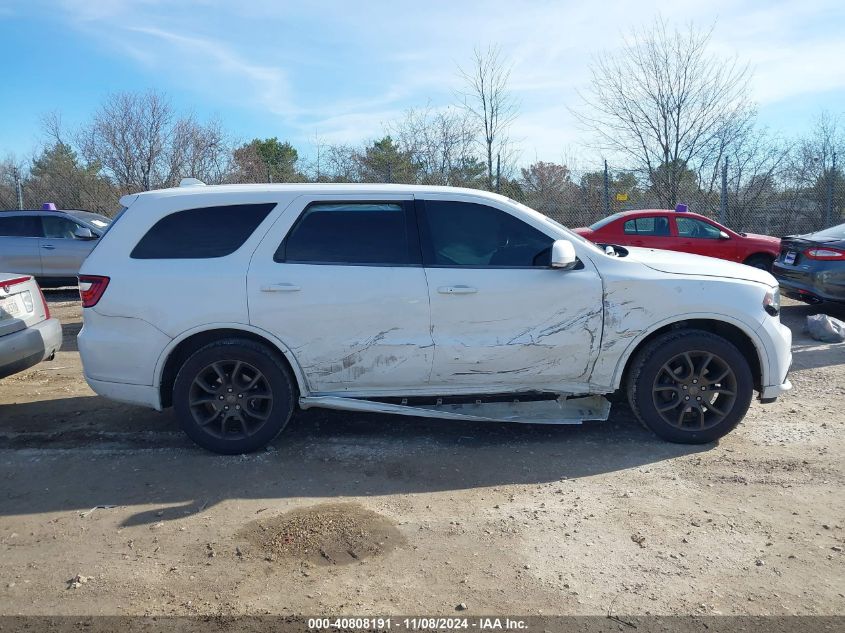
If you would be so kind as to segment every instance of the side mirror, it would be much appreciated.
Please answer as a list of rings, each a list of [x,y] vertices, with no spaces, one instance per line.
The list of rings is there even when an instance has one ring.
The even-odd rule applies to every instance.
[[[573,268],[577,262],[575,250],[571,242],[568,240],[561,239],[554,242],[552,246],[551,257],[551,267],[566,270]]]
[[[719,238],[723,240],[725,240],[730,239],[730,238],[729,234],[724,231],[720,231],[719,234]]]
[[[74,238],[82,240],[92,240],[98,238],[89,228],[78,226],[74,230]]]

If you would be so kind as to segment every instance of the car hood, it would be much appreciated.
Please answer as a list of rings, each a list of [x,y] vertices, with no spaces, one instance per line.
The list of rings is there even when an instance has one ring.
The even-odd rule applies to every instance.
[[[739,279],[760,283],[769,286],[774,286],[778,283],[771,274],[763,270],[746,265],[715,258],[672,251],[642,248],[626,247],[629,253],[628,257],[658,271],[673,274],[715,277]]]
[[[777,245],[782,241],[779,238],[767,235],[751,233],[745,233],[744,236],[746,238],[758,242],[770,244]]]

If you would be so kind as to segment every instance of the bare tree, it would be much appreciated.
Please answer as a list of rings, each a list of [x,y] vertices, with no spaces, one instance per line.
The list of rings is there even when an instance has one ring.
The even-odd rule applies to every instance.
[[[79,132],[78,142],[82,155],[89,164],[97,164],[121,191],[147,190],[177,184],[180,178],[188,176],[218,182],[223,180],[230,151],[218,123],[204,125],[196,121],[193,115],[179,116],[165,96],[153,91],[142,93],[121,92],[109,96],[94,116],[93,121]]]
[[[678,202],[679,182],[689,170],[701,175],[718,160],[719,151],[729,143],[731,130],[740,128],[736,121],[749,117],[748,83],[749,70],[735,59],[722,59],[707,52],[712,30],[700,30],[691,25],[686,30],[670,29],[659,19],[651,27],[636,33],[617,53],[600,55],[593,63],[591,88],[584,96],[584,108],[573,113],[596,134],[602,149],[620,153],[636,163],[647,175],[661,203],[670,208]]]
[[[508,141],[507,132],[517,113],[517,104],[508,89],[508,84],[511,70],[502,58],[500,49],[496,46],[490,46],[485,51],[477,47],[473,51],[472,65],[467,71],[459,67],[459,72],[465,83],[465,88],[460,94],[464,106],[481,129],[484,154],[487,170],[487,185],[489,189],[494,189],[497,172],[497,159],[506,158]]]
[[[479,178],[483,172],[483,167],[475,155],[475,134],[470,114],[466,111],[449,108],[438,110],[429,105],[420,109],[409,109],[402,119],[387,125],[387,131],[403,152],[407,153],[417,168],[418,178],[422,184],[465,186],[480,185]]]
[[[817,117],[811,131],[797,142],[789,166],[787,180],[787,190],[790,194],[788,212],[792,217],[791,228],[816,229],[826,226],[828,222],[837,223],[841,221],[842,208],[845,204],[845,180],[842,175],[845,156],[845,129],[840,118],[823,110]]]

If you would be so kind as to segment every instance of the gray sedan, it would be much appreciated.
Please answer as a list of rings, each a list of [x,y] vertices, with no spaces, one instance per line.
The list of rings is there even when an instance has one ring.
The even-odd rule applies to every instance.
[[[8,272],[35,276],[43,287],[52,287],[76,284],[78,271],[82,263],[111,223],[111,219],[101,215],[83,211],[70,210],[66,211],[0,211],[0,269]]]

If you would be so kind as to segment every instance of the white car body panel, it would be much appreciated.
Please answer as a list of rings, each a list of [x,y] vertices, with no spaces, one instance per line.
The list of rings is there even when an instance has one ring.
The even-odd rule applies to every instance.
[[[372,195],[304,196],[293,201],[287,212],[274,223],[254,253],[247,277],[247,293],[249,305],[249,323],[263,330],[271,331],[289,347],[302,370],[310,393],[325,393],[354,390],[391,391],[427,378],[431,370],[433,354],[426,277],[421,267],[278,263],[272,260],[274,253],[299,214],[312,202],[364,201],[372,199]],[[382,195],[378,199],[386,202],[412,200],[412,195]]]
[[[639,344],[659,328],[692,318],[720,321],[740,329],[754,345],[759,362],[761,394],[769,398],[788,388],[786,375],[791,359],[789,330],[762,309],[763,296],[777,284],[768,273],[719,259],[633,248],[627,257],[611,257],[536,212],[492,193],[449,188],[388,185],[308,185],[243,185],[178,188],[123,197],[127,210],[82,266],[82,274],[110,276],[111,283],[96,307],[84,309],[84,326],[78,341],[87,379],[97,393],[161,409],[161,384],[167,359],[178,345],[196,333],[218,329],[241,330],[262,337],[282,352],[294,371],[303,404],[321,402],[309,398],[484,394],[547,390],[562,394],[607,394],[619,388],[626,363]],[[439,268],[274,263],[273,253],[306,204],[313,200],[401,200],[415,197],[473,201],[505,210],[553,238],[570,240],[583,267],[575,270]],[[179,209],[253,202],[278,204],[237,251],[225,257],[197,260],[134,260],[127,255],[154,222]],[[276,284],[289,284],[298,290],[264,291]]]

